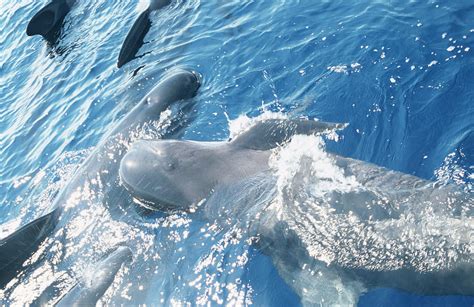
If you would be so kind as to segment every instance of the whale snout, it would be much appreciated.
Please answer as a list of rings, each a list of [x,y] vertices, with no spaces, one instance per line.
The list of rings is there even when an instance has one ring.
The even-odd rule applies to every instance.
[[[202,77],[197,71],[193,70],[183,70],[179,69],[175,76],[177,80],[181,80],[177,82],[182,84],[183,89],[182,90],[182,94],[185,94],[185,98],[191,98],[195,96],[202,83]]]

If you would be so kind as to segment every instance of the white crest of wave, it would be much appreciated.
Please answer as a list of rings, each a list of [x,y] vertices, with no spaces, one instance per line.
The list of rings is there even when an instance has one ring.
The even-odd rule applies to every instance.
[[[136,10],[138,12],[142,12],[146,10],[149,7],[152,0],[139,0],[137,5]]]

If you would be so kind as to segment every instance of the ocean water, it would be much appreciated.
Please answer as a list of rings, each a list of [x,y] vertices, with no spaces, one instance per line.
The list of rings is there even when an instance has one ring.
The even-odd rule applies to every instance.
[[[349,124],[339,135],[338,142],[308,138],[299,141],[314,147],[290,147],[275,155],[294,161],[309,152],[314,158],[326,150],[434,181],[453,184],[471,193],[474,176],[474,9],[472,1],[244,1],[173,1],[171,5],[152,14],[153,24],[136,59],[118,69],[116,63],[122,41],[145,3],[118,1],[78,1],[67,17],[58,44],[49,47],[40,37],[27,37],[25,31],[28,21],[47,1],[4,0],[0,5],[0,174],[0,237],[4,237],[22,225],[50,211],[54,197],[102,138],[168,71],[176,67],[193,68],[204,77],[192,111],[196,116],[182,137],[186,139],[211,141],[226,140],[246,117],[254,117],[266,112],[286,117],[302,116]],[[71,210],[40,250],[47,256],[34,255],[32,268],[22,273],[0,293],[1,303],[22,304],[34,302],[52,286],[60,290],[49,298],[54,302],[79,280],[94,278],[92,265],[109,249],[126,241],[134,253],[133,263],[124,266],[102,299],[103,303],[128,304],[228,303],[285,306],[301,304],[300,295],[276,262],[256,247],[237,224],[222,225],[193,218],[192,214],[141,213],[125,194],[104,201],[100,189],[81,196],[89,201]],[[382,305],[473,306],[474,298],[466,296],[422,296],[388,288],[378,288],[365,293],[357,300],[360,306]],[[312,276],[311,301],[329,305],[334,293],[343,293],[344,302],[354,302],[352,288]],[[472,231],[472,217],[464,217],[465,230]],[[140,137],[153,138],[153,132],[146,131]]]

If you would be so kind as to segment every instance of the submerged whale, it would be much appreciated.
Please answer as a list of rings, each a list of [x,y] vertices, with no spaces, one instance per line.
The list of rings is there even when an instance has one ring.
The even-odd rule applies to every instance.
[[[29,23],[27,27],[26,32],[28,36],[39,35],[43,36],[46,40],[52,44],[55,43],[58,37],[65,18],[69,12],[76,1],[77,0],[53,0],[43,8],[36,13],[32,18]]]
[[[46,215],[31,222],[4,238],[0,240],[0,288],[2,288],[20,272],[24,269],[23,264],[56,227],[61,218],[66,212],[66,207],[77,206],[76,192],[90,187],[92,181],[100,185],[107,186],[118,176],[119,164],[120,160],[126,151],[126,147],[136,129],[149,122],[160,119],[160,114],[174,103],[190,99],[195,96],[200,85],[200,78],[196,73],[184,70],[175,70],[169,74],[137,104],[99,144],[56,197],[52,206],[53,210]],[[125,261],[127,250],[118,249],[118,256],[109,259],[120,259],[120,263]],[[95,289],[104,289],[100,284],[86,291],[78,291],[82,293],[88,293],[85,297],[90,297]],[[116,272],[116,265],[104,272]],[[104,264],[99,270],[108,267]],[[111,279],[103,277],[104,282]]]
[[[362,293],[372,288],[390,287],[425,295],[474,295],[474,266],[472,234],[474,230],[472,194],[450,185],[439,187],[433,182],[357,160],[321,151],[321,161],[313,161],[307,157],[302,157],[300,169],[285,180],[293,187],[277,190],[278,181],[271,167],[272,157],[279,148],[301,135],[313,135],[340,128],[344,125],[308,120],[271,119],[260,122],[232,140],[223,142],[209,142],[177,140],[144,140],[135,142],[121,161],[119,173],[123,184],[133,197],[146,207],[158,210],[195,212],[196,217],[220,223],[224,227],[231,220],[237,220],[248,232],[250,237],[258,237],[256,245],[272,258],[281,275],[306,304],[354,304]],[[326,285],[317,279],[324,279],[338,284],[341,291],[325,293],[323,303],[320,299]],[[311,166],[323,162],[329,164],[329,169],[321,169],[319,175]],[[343,185],[344,178],[350,178],[350,184]],[[415,233],[410,227],[421,227]],[[341,287],[351,289],[343,292]]]
[[[117,273],[122,266],[132,261],[132,252],[128,247],[120,245],[108,252],[92,267],[91,272],[85,276],[80,276],[70,290],[57,301],[54,305],[59,306],[94,306],[111,285]],[[43,293],[31,304],[35,306],[44,306],[51,305],[50,301],[57,295],[57,289],[61,286],[53,282],[50,286],[46,288]]]
[[[172,0],[150,0],[148,8],[142,12],[134,23],[132,27],[128,33],[122,45],[119,55],[117,65],[118,69],[119,68],[130,61],[135,58],[136,54],[144,42],[144,37],[148,32],[151,26],[151,22],[150,17],[151,12],[158,10],[170,4]]]

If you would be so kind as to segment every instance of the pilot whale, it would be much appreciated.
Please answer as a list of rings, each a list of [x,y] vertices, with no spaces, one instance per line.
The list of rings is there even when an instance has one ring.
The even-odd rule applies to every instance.
[[[209,142],[182,140],[143,140],[135,142],[121,161],[119,173],[123,185],[140,203],[149,208],[166,211],[188,211],[203,219],[220,223],[224,227],[229,220],[239,220],[251,237],[258,237],[256,245],[272,258],[281,275],[307,305],[320,304],[321,295],[313,295],[318,291],[324,293],[324,284],[316,281],[322,277],[336,282],[352,291],[328,292],[324,300],[326,304],[355,304],[361,293],[376,287],[390,287],[425,295],[474,295],[474,267],[472,234],[474,230],[472,215],[472,195],[454,186],[438,186],[433,182],[357,160],[326,152],[324,157],[346,176],[354,178],[358,186],[352,190],[339,191],[335,188],[324,195],[313,198],[310,204],[303,196],[307,191],[288,192],[282,204],[275,201],[276,181],[269,162],[273,151],[288,143],[297,135],[314,135],[341,128],[345,125],[301,119],[293,120],[273,119],[261,121],[234,139],[222,142]],[[420,223],[429,223],[423,219],[425,215],[435,216],[434,221],[451,220],[457,229],[444,229],[445,225],[438,225],[418,234],[406,235],[406,219],[420,219]],[[317,175],[309,171],[305,178],[291,178],[305,186]],[[344,220],[340,227],[329,228],[331,221],[327,216]],[[284,202],[296,204],[293,208]],[[316,222],[324,225],[318,229]]]
[[[229,183],[237,179],[256,174],[268,168],[269,149],[274,148],[286,139],[281,137],[302,133],[318,133],[342,127],[344,125],[314,121],[296,120],[287,123],[277,120],[263,122],[257,125],[250,131],[231,142],[201,142],[169,140],[165,142],[151,141],[137,141],[121,161],[120,173],[123,184],[132,192],[133,196],[161,210],[174,209],[185,209],[207,197],[216,186]],[[199,168],[207,165],[205,176]],[[285,131],[277,131],[279,126]],[[227,161],[234,161],[231,165]]]
[[[150,0],[148,8],[141,13],[134,23],[127,35],[122,45],[119,55],[117,65],[118,69],[119,68],[133,59],[140,48],[143,45],[145,36],[148,32],[151,26],[151,22],[150,17],[151,12],[158,10],[170,4],[172,0]]]
[[[66,212],[66,207],[78,205],[74,195],[78,191],[89,188],[92,179],[97,183],[106,187],[117,178],[120,160],[126,151],[126,146],[135,130],[145,124],[159,119],[161,113],[174,103],[187,100],[195,96],[200,85],[200,79],[197,73],[190,71],[178,69],[171,72],[142,99],[97,146],[56,197],[52,206],[53,210],[48,214],[29,223],[0,241],[0,288],[2,288],[23,269],[23,264],[56,227],[61,218]],[[125,257],[126,251],[119,249],[121,262]],[[114,272],[116,269],[107,269],[106,272]],[[97,285],[96,289],[102,289]]]

